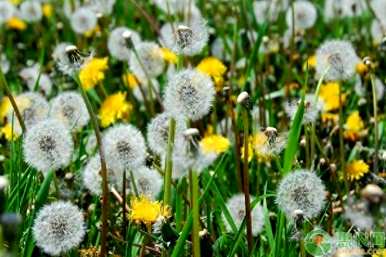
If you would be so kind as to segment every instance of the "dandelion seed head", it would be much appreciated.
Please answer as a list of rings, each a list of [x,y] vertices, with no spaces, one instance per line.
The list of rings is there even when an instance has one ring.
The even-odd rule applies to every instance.
[[[348,204],[345,208],[344,218],[349,221],[352,225],[359,229],[363,231],[371,231],[374,225],[374,220],[370,213],[368,211],[366,207],[359,204],[358,204],[350,203],[352,204]]]
[[[304,170],[296,170],[283,178],[278,187],[276,201],[278,205],[285,213],[289,217],[293,217],[295,210],[301,210],[306,218],[312,218],[319,214],[324,205],[325,199],[325,188],[320,178],[310,171]]]
[[[139,195],[143,195],[147,196],[150,200],[155,200],[162,188],[163,183],[163,179],[162,177],[156,170],[148,168],[148,167],[143,166],[135,170],[134,176],[135,184]]]
[[[29,1],[23,1],[20,6],[20,13],[22,18],[28,22],[36,22],[41,20],[43,16],[43,13],[41,5],[39,1],[31,0],[27,0]]]
[[[27,129],[41,121],[47,118],[48,115],[49,105],[44,97],[37,93],[31,92],[26,92],[28,93],[23,93],[15,97],[15,100]],[[21,134],[21,127],[12,108],[8,112],[7,118],[9,122],[13,122],[14,126],[14,130],[19,134]]]
[[[57,65],[58,69],[64,74],[66,75],[73,76],[83,65],[91,60],[92,60],[93,54],[92,52],[85,54],[86,53],[81,53],[78,48],[74,45],[69,44],[60,46],[64,48],[64,52],[60,52],[58,48]]]
[[[10,69],[10,63],[5,54],[0,54],[0,64],[1,70],[2,70],[4,74],[8,73],[8,72]]]
[[[330,40],[322,44],[318,49],[316,53],[316,69],[317,77],[320,78],[325,72],[325,80],[330,81],[337,81],[346,80],[350,78],[355,74],[356,64],[360,61],[351,43],[347,41],[341,40]]]
[[[23,149],[26,162],[36,169],[45,173],[51,170],[55,171],[61,168],[67,167],[71,161],[73,151],[74,147],[70,132],[61,122],[53,119],[48,119],[38,123],[30,128],[26,134],[23,143]]]
[[[293,20],[294,22],[295,29],[306,29],[310,28],[315,24],[317,17],[317,12],[315,6],[311,3],[313,2],[305,1],[294,1],[296,2],[293,2],[294,19],[292,16],[293,13],[291,8],[288,9],[286,15],[286,20],[287,24],[291,29],[293,25]]]
[[[150,42],[141,42],[133,46],[136,50],[131,52],[129,63],[131,69],[137,78],[141,80],[147,80],[159,76],[163,72],[164,66],[164,61],[160,47],[156,43]]]
[[[58,44],[57,44],[54,49],[51,56],[55,62],[59,61],[65,54],[66,56],[66,50],[68,46],[72,46],[72,44],[68,42],[62,42]]]
[[[95,13],[89,8],[85,7],[81,7],[76,10],[71,16],[70,20],[71,26],[74,31],[79,34],[83,34],[92,30],[96,27],[97,23],[97,17]]]
[[[38,213],[32,229],[34,238],[38,247],[42,249],[46,253],[55,256],[65,253],[74,248],[80,244],[85,234],[85,227],[83,214],[78,207],[69,202],[58,201],[43,207]]]
[[[70,91],[66,92],[60,94],[51,100],[50,117],[54,118],[62,122],[71,130],[78,130],[88,124],[90,118],[87,109],[86,105],[83,99],[79,93]]]
[[[277,20],[279,14],[282,9],[277,0],[261,0],[259,1],[254,1],[253,3],[253,7],[254,13],[257,23],[261,24],[265,22],[273,22]]]
[[[380,20],[384,23],[386,22],[386,1],[384,0],[374,0],[370,2],[370,4],[377,18]]]
[[[103,139],[107,161],[113,170],[132,170],[132,171],[141,166],[143,166],[146,156],[146,148],[145,141],[140,131],[132,125],[128,125],[118,124],[108,129],[105,134]]]
[[[245,217],[245,195],[240,193],[233,196],[227,201],[226,205],[228,209],[237,228],[239,228],[243,221]],[[252,225],[252,233],[255,237],[262,231],[264,223],[264,211],[261,205],[257,204],[251,211]],[[227,221],[226,224],[228,231],[232,231],[231,226]],[[251,202],[254,201],[252,197]],[[224,219],[226,221],[225,216]]]
[[[35,89],[36,83],[39,81],[37,88],[40,92],[41,91],[46,95],[50,95],[52,88],[52,82],[48,75],[40,72],[40,65],[38,64],[34,64],[34,65],[22,69],[19,73],[20,77],[25,81],[30,91],[34,91]]]
[[[14,16],[17,10],[16,9],[14,5],[9,1],[0,1],[0,25],[4,23]]]
[[[172,117],[170,114],[165,112],[158,115],[151,120],[148,126],[147,131],[147,138],[150,149],[155,153],[162,155],[166,153],[169,131],[169,122]],[[176,120],[176,133],[177,137],[181,136],[186,129],[186,124],[182,116],[178,116]]]
[[[206,46],[208,39],[208,30],[206,26],[206,22],[201,19],[196,19],[189,23],[179,24],[173,24],[167,23],[162,27],[160,32],[161,40],[167,48],[172,49],[176,53],[191,56],[198,54]]]
[[[303,123],[307,124],[315,122],[323,108],[323,101],[318,98],[316,100],[314,94],[307,94],[305,97],[304,106],[305,106],[303,118]],[[291,102],[286,102],[284,107],[286,112],[288,116],[292,120],[294,119],[300,103],[300,100],[296,100]]]
[[[204,116],[209,113],[212,102],[214,99],[215,91],[213,83],[209,76],[197,71],[190,69],[186,69],[176,73],[169,79],[168,84],[165,90],[164,101],[164,105],[166,110],[175,116],[182,114],[188,118],[194,121],[201,119]]]
[[[363,14],[367,9],[366,1],[364,0],[342,0],[342,13],[344,17],[353,17],[358,16]]]
[[[156,6],[166,13],[174,14],[179,13],[183,13],[191,8],[191,10],[194,6],[195,8],[194,1],[188,0],[155,0],[153,1]]]
[[[130,56],[130,48],[129,50],[130,45],[128,41],[129,40],[131,40],[134,45],[138,45],[141,41],[141,39],[138,33],[132,30],[125,27],[118,27],[113,30],[112,31],[109,36],[107,45],[110,53],[113,57],[121,61],[128,61]],[[127,35],[128,34],[128,32],[130,34],[128,39]]]
[[[116,0],[89,0],[88,4],[87,2],[87,7],[91,9],[94,13],[99,14],[103,14],[101,15],[106,16],[111,15],[115,4]]]

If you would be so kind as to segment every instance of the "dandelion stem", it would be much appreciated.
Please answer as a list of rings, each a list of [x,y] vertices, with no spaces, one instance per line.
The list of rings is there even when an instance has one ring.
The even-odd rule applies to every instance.
[[[0,65],[0,84],[4,91],[6,95],[9,99],[13,108],[15,113],[23,132],[27,131],[26,130],[25,124],[21,114],[20,110],[19,110],[14,97],[13,96],[9,88],[8,84],[6,80],[3,72]]]
[[[122,190],[122,220],[123,218],[122,227],[122,234],[123,240],[126,240],[127,223],[126,210],[126,170],[124,170],[123,173]]]
[[[343,128],[343,109],[342,104],[343,106],[342,97],[342,89],[340,85],[339,90],[339,141],[340,157],[341,171],[343,174],[344,179],[345,181],[346,189],[348,192],[348,188],[347,177],[345,171],[345,156],[344,147]]]
[[[377,95],[375,82],[374,75],[372,74],[370,74],[371,81],[372,87],[373,108],[374,122],[374,146],[375,150],[374,163],[374,172],[378,173],[378,157],[379,145],[378,138],[379,138],[378,116],[377,111],[378,113],[377,102]]]
[[[191,196],[192,209],[193,225],[192,237],[193,249],[193,256],[196,257],[200,257],[200,238],[199,240],[200,223],[199,200],[199,184],[198,175],[196,171],[191,171],[190,177],[191,181],[191,191],[192,189]]]
[[[77,74],[74,78],[78,85],[82,96],[86,104],[87,109],[89,113],[91,122],[93,127],[97,142],[100,159],[101,166],[102,186],[102,223],[101,240],[101,244],[100,257],[106,257],[108,252],[107,247],[108,220],[108,212],[109,206],[108,193],[107,172],[107,168],[105,160],[105,156],[103,147],[101,134],[96,115],[85,91],[81,85]]]
[[[249,129],[249,124],[248,111],[245,106],[243,106],[242,111],[243,120],[244,126],[244,151],[243,174],[243,188],[245,199],[245,208],[246,214],[245,212],[246,219],[247,237],[248,247],[249,253],[251,253],[253,246],[252,230],[251,209],[250,203],[249,186],[249,176],[248,163],[248,159]]]
[[[174,143],[175,132],[176,122],[174,118],[170,118],[169,123],[168,140],[166,161],[164,179],[164,196],[163,201],[165,205],[170,205],[171,201],[171,188],[172,170],[173,162],[172,158]]]

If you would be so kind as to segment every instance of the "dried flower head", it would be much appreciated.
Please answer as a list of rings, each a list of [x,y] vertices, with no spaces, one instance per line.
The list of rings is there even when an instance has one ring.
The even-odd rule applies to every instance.
[[[16,9],[14,5],[9,1],[0,1],[0,25],[1,25],[7,21],[11,18],[13,17],[16,12]]]
[[[239,228],[243,221],[245,217],[245,195],[240,193],[233,196],[227,201],[226,205],[228,209],[237,228]],[[262,231],[264,223],[264,211],[260,204],[256,204],[256,206],[252,209],[251,213],[252,223],[252,233],[255,237]],[[226,222],[228,230],[231,230],[231,225]],[[253,199],[250,200],[253,201]]]
[[[350,78],[355,74],[356,64],[360,61],[351,43],[347,41],[341,40],[330,40],[322,44],[318,49],[316,53],[316,57],[317,63],[316,68],[317,78],[325,75],[325,79],[329,81],[337,81],[346,80]]]
[[[172,49],[175,53],[191,56],[200,53],[202,49],[206,46],[208,39],[208,30],[206,26],[206,22],[201,19],[194,19],[193,21],[182,24],[166,24],[162,27],[160,32],[162,41],[166,47]]]
[[[41,4],[39,1],[29,0],[27,1],[23,1],[20,6],[20,14],[23,19],[28,22],[37,22],[41,20],[43,16],[43,12],[42,9]]]
[[[139,35],[136,31],[129,29],[125,27],[118,27],[111,31],[111,32],[109,36],[107,45],[110,53],[113,57],[121,61],[128,61],[130,56],[130,48],[131,44],[138,45],[141,41],[141,39]],[[128,38],[127,36],[127,32],[129,36]]]
[[[49,109],[49,105],[45,98],[39,94],[31,92],[27,92],[19,95],[15,98],[15,100],[23,119],[27,129],[41,121],[47,118]],[[12,108],[8,112],[7,118],[9,122],[14,124],[14,130],[19,134],[21,134],[21,129],[20,125]]]
[[[135,187],[136,185],[137,192],[139,195],[143,195],[149,198],[150,199],[155,200],[162,188],[163,183],[163,179],[161,175],[155,170],[149,168],[145,166],[143,166],[137,169],[136,169],[134,173],[133,172]]]
[[[103,138],[107,162],[113,170],[122,170],[133,171],[137,168],[143,166],[146,156],[146,148],[145,141],[141,133],[138,129],[131,125],[118,124],[108,129],[105,134]]]
[[[131,52],[129,63],[131,69],[137,78],[141,80],[147,80],[159,76],[163,72],[164,68],[164,61],[161,49],[156,43],[150,42],[141,42],[133,46],[136,50]]]
[[[277,193],[276,201],[278,205],[285,213],[289,217],[293,217],[295,210],[302,210],[305,218],[312,218],[319,214],[324,205],[325,199],[325,188],[323,183],[320,178],[316,176],[313,172],[305,170],[295,170],[282,179],[278,188]]]
[[[295,30],[296,29],[306,29],[310,28],[315,24],[317,17],[317,12],[315,7],[313,3],[309,1],[297,1],[293,2],[293,12],[291,7],[288,9],[286,15],[286,20],[287,24],[291,29],[294,21]],[[294,11],[294,15],[293,17],[293,13]]]
[[[61,255],[78,246],[81,242],[85,234],[85,228],[84,219],[82,214],[78,207],[69,202],[58,201],[43,207],[38,213],[33,226],[33,235],[37,245],[40,248],[46,253],[55,256]]]
[[[199,120],[209,112],[212,102],[214,99],[215,90],[210,77],[197,71],[189,69],[186,69],[176,73],[169,79],[168,84],[165,90],[164,101],[164,105],[166,110],[175,116],[182,114],[194,121]]]
[[[70,132],[59,120],[48,119],[38,123],[30,128],[26,134],[23,143],[23,149],[26,162],[36,169],[45,173],[51,170],[55,171],[61,168],[68,166],[71,160],[74,147]]]
[[[172,117],[169,113],[164,112],[164,113],[159,114],[151,120],[147,128],[147,138],[150,149],[155,153],[163,156],[166,152],[168,140],[169,130],[169,122]],[[182,117],[178,116],[176,119],[176,133],[175,133],[177,137],[181,137],[183,132],[186,130],[186,123]]]
[[[349,199],[347,204],[345,208],[344,218],[349,221],[352,225],[359,229],[365,231],[371,231],[374,225],[374,219],[369,212],[367,205],[363,202],[358,201],[354,202],[353,199]]]
[[[74,130],[78,130],[85,126],[89,121],[90,118],[87,109],[86,105],[83,99],[78,92],[65,92],[60,94],[50,101],[51,106],[50,111],[50,117],[54,118],[64,123],[69,129]]]
[[[85,7],[81,7],[76,10],[71,16],[70,20],[71,26],[74,31],[79,34],[83,34],[92,30],[96,27],[97,23],[97,17],[95,13],[89,8]]]
[[[85,54],[85,53],[80,52],[78,48],[74,45],[62,45],[59,47],[64,47],[64,51],[62,53],[61,48],[56,49],[59,50],[54,54],[58,54],[53,58],[57,58],[57,66],[60,71],[64,74],[67,75],[72,76],[81,68],[83,64],[89,61],[92,57],[92,53]]]

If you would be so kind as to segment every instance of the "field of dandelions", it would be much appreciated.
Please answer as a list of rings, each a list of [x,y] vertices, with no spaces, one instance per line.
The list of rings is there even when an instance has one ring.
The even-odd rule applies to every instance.
[[[50,0],[0,0],[0,257],[38,257],[43,256],[88,257],[202,256],[275,257],[315,256],[324,257],[385,257],[386,221],[386,137],[385,94],[386,66],[386,0]]]

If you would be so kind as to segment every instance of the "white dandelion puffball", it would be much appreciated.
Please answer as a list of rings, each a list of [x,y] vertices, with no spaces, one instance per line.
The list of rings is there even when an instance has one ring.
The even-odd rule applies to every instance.
[[[152,42],[141,42],[135,45],[134,44],[135,51],[132,51],[130,56],[129,61],[130,68],[138,79],[142,80],[146,80],[157,77],[163,72],[164,68],[164,61],[160,47],[156,43]]]
[[[50,112],[49,116],[58,120],[62,122],[71,130],[78,130],[85,126],[89,121],[90,117],[85,103],[83,99],[79,93],[70,91],[71,92],[67,92],[61,93],[51,100],[50,104],[51,104]]]
[[[308,94],[305,96],[304,105],[304,113],[302,122],[306,124],[315,122],[317,119],[324,106],[323,101],[319,98],[315,99],[315,95],[313,94]],[[286,102],[284,107],[287,114],[290,119],[293,120],[295,116],[298,109],[300,103],[300,99],[290,102]]]
[[[194,6],[194,1],[188,0],[153,0],[154,4],[156,4],[158,8],[167,13],[174,14],[183,12]]]
[[[346,80],[352,77],[355,73],[356,65],[359,61],[359,59],[351,43],[347,41],[341,40],[331,40],[323,43],[318,49],[316,53],[316,74],[318,78],[325,74],[325,80],[330,81],[337,81]]]
[[[69,131],[60,121],[52,119],[48,119],[38,123],[28,130],[23,141],[23,149],[26,162],[36,169],[45,173],[51,170],[55,171],[61,168],[67,167],[70,164],[74,147],[71,135]]]
[[[97,17],[95,13],[89,8],[85,7],[80,7],[82,8],[77,9],[71,16],[70,20],[71,26],[74,31],[79,34],[82,34],[88,32],[92,30],[96,27],[97,23]]]
[[[344,17],[353,17],[361,15],[367,10],[367,7],[366,0],[342,0],[342,13]]]
[[[34,91],[36,85],[36,89],[37,89],[46,95],[50,95],[52,88],[52,82],[50,78],[47,74],[43,73],[40,72],[40,65],[38,64],[34,64],[34,65],[22,69],[19,73],[20,77],[25,81],[30,91]],[[35,84],[39,81],[38,85]]]
[[[89,160],[84,169],[82,175],[83,185],[93,194],[99,196],[102,194],[102,185],[101,166],[100,157],[99,153],[93,157]],[[116,175],[112,170],[107,167],[107,175],[109,184],[113,184],[117,186],[119,189],[122,185],[123,184],[118,182],[122,182],[122,177],[117,178]]]
[[[373,41],[376,44],[380,44],[385,36],[386,34],[386,20],[382,25],[378,20],[374,19],[372,22],[371,26],[371,30],[370,30]]]
[[[66,46],[62,45],[61,48],[64,47],[64,51],[62,52],[63,49],[55,49],[59,51],[54,54],[58,54],[54,57],[56,58],[57,56],[57,68],[64,74],[69,76],[73,76],[77,71],[81,69],[82,66],[93,58],[94,53],[93,51],[85,52],[80,52],[76,46],[72,45],[68,45]]]
[[[324,6],[324,20],[328,22],[329,21],[333,19],[341,17],[343,13],[343,9],[342,5],[343,1],[341,0],[326,0]]]
[[[70,46],[74,44],[67,42],[62,42],[58,44],[57,44],[54,49],[51,56],[52,56],[53,60],[56,62],[60,61],[61,58],[66,55],[66,49],[69,45]]]
[[[297,1],[293,3],[294,17],[293,19],[292,15],[293,13],[291,8],[288,9],[286,15],[286,20],[287,24],[291,29],[293,25],[293,20],[294,22],[295,29],[306,29],[310,28],[315,24],[317,17],[317,11],[315,7],[312,3],[313,2],[305,1]]]
[[[41,20],[43,16],[43,13],[41,5],[39,1],[32,0],[28,0],[23,2],[22,2],[20,6],[20,13],[22,18],[28,22],[36,22]]]
[[[134,175],[133,173],[136,188],[139,195],[144,195],[148,197],[153,200],[155,200],[162,188],[163,183],[163,179],[162,177],[156,170],[148,168],[144,166],[135,170]]]
[[[374,0],[370,2],[372,8],[376,16],[382,23],[386,23],[386,0]]]
[[[1,1],[0,2],[0,25],[4,23],[14,16],[16,12],[16,9],[14,5],[9,1],[3,1],[5,0]]]
[[[155,153],[160,155],[164,155],[166,153],[168,141],[169,129],[169,122],[172,117],[170,114],[165,112],[158,115],[151,120],[147,128],[147,138],[148,144],[151,150]],[[180,137],[186,129],[186,123],[182,117],[178,116],[176,119],[176,134],[175,132],[176,137]]]
[[[311,171],[303,170],[296,170],[284,177],[280,183],[277,192],[276,201],[278,205],[285,213],[289,217],[294,217],[296,211],[301,210],[306,218],[312,218],[319,214],[324,205],[326,196],[325,195],[325,187],[321,179]]]
[[[179,54],[190,56],[196,55],[201,52],[203,48],[207,45],[209,35],[208,30],[206,23],[203,19],[194,19],[193,21],[180,24],[165,24],[161,29],[160,33],[161,39],[164,45],[168,48]]]
[[[158,94],[160,93],[160,86],[158,80],[153,78],[154,79],[146,80],[148,79],[143,80],[139,78],[137,78],[141,86],[142,84],[142,89],[141,87],[137,85],[133,88],[131,89],[134,96],[139,102],[143,103],[144,101],[144,95],[146,99],[152,99],[152,100],[156,98],[155,93]],[[151,88],[152,92],[151,97],[149,93]]]
[[[2,70],[4,74],[8,73],[8,72],[10,69],[10,63],[5,54],[0,54],[0,64],[1,70]]]
[[[227,201],[226,205],[237,228],[239,228],[243,221],[245,217],[245,198],[244,194],[240,193],[233,196]],[[264,211],[261,205],[257,204],[252,210],[251,212],[252,226],[252,233],[255,237],[262,231],[264,223]],[[231,231],[231,227],[228,223],[224,217],[224,219],[228,230]],[[251,203],[253,200],[251,197]]]
[[[253,7],[254,13],[257,23],[262,24],[260,23],[269,22],[274,22],[278,17],[279,13],[281,10],[280,6],[278,5],[277,1],[267,0],[261,0],[259,1],[254,1],[253,3]]]
[[[200,119],[209,113],[212,103],[214,99],[215,91],[213,83],[209,76],[195,70],[189,69],[185,69],[174,74],[169,80],[165,90],[164,101],[164,105],[166,110],[175,116],[182,114],[191,120],[195,121]]]
[[[37,93],[32,92],[28,92],[19,95],[14,98],[18,106],[20,112],[25,124],[26,128],[28,129],[39,122],[44,120],[48,117],[49,105],[45,98],[41,95]],[[21,133],[21,127],[12,108],[8,113],[7,118],[9,122],[14,122],[14,131]]]
[[[146,148],[145,141],[140,131],[132,125],[128,125],[118,124],[108,129],[105,134],[103,140],[106,157],[107,162],[113,170],[121,170],[132,171],[144,164],[146,156]]]
[[[57,256],[67,252],[80,244],[86,232],[85,227],[84,218],[82,213],[77,206],[69,202],[58,201],[43,207],[38,213],[32,229],[34,238],[38,247],[48,254],[53,256]]]
[[[115,4],[116,0],[89,0],[87,4],[88,8],[89,8],[97,14],[101,14],[105,16],[111,15],[112,12]]]
[[[139,35],[136,31],[129,29],[125,27],[118,27],[114,29],[113,29],[110,34],[108,39],[107,46],[110,53],[113,57],[121,61],[128,61],[130,56],[130,52],[128,39],[129,40],[131,40],[134,45],[138,45],[141,41],[141,39]],[[130,38],[129,39],[124,37],[124,33],[128,33],[130,34]]]

